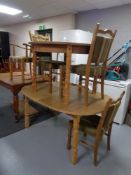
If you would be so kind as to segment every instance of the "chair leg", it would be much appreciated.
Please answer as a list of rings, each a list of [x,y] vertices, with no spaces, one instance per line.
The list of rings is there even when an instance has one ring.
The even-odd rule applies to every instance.
[[[9,59],[9,63],[10,75],[10,80],[14,79],[13,78],[13,63],[12,58]]]
[[[32,65],[31,64],[33,63],[29,62],[29,67],[30,73],[30,77],[32,77]]]
[[[29,102],[28,98],[25,97],[24,102],[24,110],[25,124],[25,128],[28,128],[30,125],[30,116],[28,112],[29,108]]]
[[[67,143],[67,149],[70,150],[71,148],[71,138],[72,134],[73,122],[71,119],[69,122],[68,128],[68,132]]]
[[[107,140],[107,150],[110,151],[110,143],[111,137],[112,125],[111,126],[109,130],[108,129]]]
[[[82,89],[82,76],[80,74],[79,79],[79,83],[78,90],[81,95]]]
[[[98,154],[98,150],[101,138],[101,136],[98,136],[95,141],[94,148],[94,158],[93,162],[96,167],[98,164],[98,159],[97,161]]]
[[[49,64],[49,85],[50,83],[49,88],[49,92],[52,93],[52,64]]]
[[[102,76],[101,81],[101,98],[104,99],[104,78]]]
[[[94,158],[93,162],[96,167],[97,165],[97,159],[98,149],[98,145],[99,144],[95,145],[94,150]]]
[[[60,65],[60,87],[59,91],[60,93],[60,97],[63,97],[63,67],[64,66]]]
[[[87,133],[85,129],[83,132],[83,136],[86,138],[87,137]]]
[[[97,84],[97,75],[94,75],[93,88],[93,89],[92,93],[95,94],[96,94]]]
[[[89,80],[90,70],[90,66],[88,64],[86,67],[86,71],[85,84],[85,103],[88,104],[88,100],[89,90],[88,85],[89,87]]]
[[[24,63],[24,59],[21,59],[21,66],[22,78],[23,82],[24,80],[24,65],[25,67]]]

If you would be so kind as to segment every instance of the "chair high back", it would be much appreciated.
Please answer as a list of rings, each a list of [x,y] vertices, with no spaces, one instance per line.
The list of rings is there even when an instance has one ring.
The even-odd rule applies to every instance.
[[[119,107],[121,103],[121,101],[125,93],[125,91],[123,91],[118,99],[114,101],[112,101],[108,107],[109,108],[104,108],[108,110],[103,111],[105,112],[104,113],[103,117],[100,117],[100,118],[95,134],[96,132],[94,145],[93,148],[94,146],[94,165],[97,165],[97,155],[99,144],[102,138],[102,137],[104,134],[107,135],[107,149],[110,150],[110,142],[112,127],[113,121],[115,117]]]
[[[106,113],[107,114],[103,116],[105,117],[101,117],[96,131],[96,141],[99,137],[100,139],[103,135],[104,134],[108,133],[109,137],[110,137],[111,134],[112,124],[117,112],[119,107],[121,103],[121,101],[125,93],[125,91],[123,91],[120,96],[117,100],[113,101],[112,102],[109,107]],[[110,143],[108,143],[109,144],[108,146],[109,151],[110,149]]]
[[[117,31],[116,30],[113,32],[110,30],[104,30],[100,29],[100,25],[98,22],[97,24],[93,34],[91,45],[87,62],[86,68],[86,72],[85,91],[85,95],[88,96],[88,88],[90,72],[91,68],[95,70],[93,70],[94,82],[95,82],[93,86],[95,86],[93,92],[97,91],[96,90],[96,82],[98,71],[101,72],[102,90],[102,99],[104,96],[103,88],[104,84],[105,66],[106,66],[107,60],[111,47],[113,41]]]
[[[96,33],[94,35],[94,48],[92,58],[92,63],[95,63],[96,65],[103,64],[101,63],[106,64],[109,52],[113,41],[116,34],[116,29],[115,32],[113,32],[110,30],[104,30],[100,29],[100,24],[97,24],[96,29]]]
[[[107,113],[103,122],[103,130],[104,132],[108,131],[112,124],[117,112],[119,107],[121,103],[121,101],[125,93],[125,91],[123,91],[120,96],[117,100],[113,101],[109,108]]]

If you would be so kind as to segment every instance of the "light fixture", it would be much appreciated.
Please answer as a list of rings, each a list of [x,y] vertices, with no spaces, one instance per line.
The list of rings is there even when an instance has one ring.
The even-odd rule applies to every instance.
[[[23,10],[16,9],[8,6],[2,5],[0,5],[0,13],[2,13],[12,15],[16,15],[23,12],[21,11]]]
[[[24,15],[23,18],[27,19],[31,19],[32,17],[28,14],[26,15]]]

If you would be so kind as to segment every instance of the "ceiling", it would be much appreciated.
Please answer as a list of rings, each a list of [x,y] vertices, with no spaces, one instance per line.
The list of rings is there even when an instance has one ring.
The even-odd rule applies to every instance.
[[[50,17],[63,14],[70,13],[77,13],[81,11],[83,11],[95,9],[101,9],[111,7],[118,6],[131,3],[131,0],[0,0],[0,4],[6,5],[17,8],[23,11],[21,14],[14,16],[7,15],[0,13],[0,26],[10,25],[13,24],[30,21],[38,19]],[[23,16],[27,14],[31,15],[31,19],[24,19]]]

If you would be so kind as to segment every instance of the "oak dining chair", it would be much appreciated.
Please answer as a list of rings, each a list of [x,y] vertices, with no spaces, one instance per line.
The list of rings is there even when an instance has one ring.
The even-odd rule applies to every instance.
[[[57,52],[57,59],[55,60],[52,59],[52,53],[45,53],[45,52],[40,55],[42,56],[38,56],[38,61],[39,73],[42,74],[43,74],[44,71],[45,73],[46,74],[44,75],[49,76],[50,86],[50,92],[52,89],[52,81],[58,80],[57,79],[57,75],[61,75],[59,76],[61,77],[64,69],[63,68],[64,64],[65,66],[65,60],[63,61],[59,61],[58,59],[58,55],[59,55]],[[31,42],[51,42],[51,39],[49,34],[41,35],[43,34],[32,34],[29,30],[29,34]],[[60,79],[60,85],[62,88],[62,85],[61,78]],[[38,54],[37,52],[36,54]]]
[[[9,58],[9,63],[10,75],[10,79],[13,80],[13,78],[17,75],[21,76],[21,77],[24,82],[25,77],[27,74],[25,72],[26,67],[26,63],[30,64],[29,65],[28,79],[30,77],[31,79],[32,74],[31,62],[32,63],[31,49],[30,45],[29,45],[25,43],[24,42],[23,46],[21,46],[14,44],[10,44],[11,49],[12,53],[12,54]],[[19,53],[17,56],[17,54],[18,50],[23,52],[24,50],[24,54],[23,55],[19,55]],[[17,74],[14,72],[18,72],[18,74]]]
[[[104,111],[102,117],[98,115],[86,116],[81,117],[79,130],[83,132],[84,138],[79,142],[83,145],[93,149],[94,155],[94,160],[93,160],[95,167],[98,163],[97,161],[98,153],[98,149],[104,135],[108,136],[107,137],[107,150],[110,150],[110,144],[112,129],[113,121],[115,117],[121,103],[121,101],[125,93],[124,91],[123,91],[120,96],[117,100],[113,101],[111,99],[108,101]],[[71,143],[73,124],[73,120],[71,120],[69,121],[67,145],[67,149],[71,149]],[[86,138],[89,134],[90,135],[94,137],[94,143],[89,144]]]
[[[92,40],[90,49],[88,57],[87,64],[73,65],[71,67],[71,72],[76,74],[79,75],[79,90],[81,93],[82,87],[82,83],[84,79],[85,81],[85,94],[88,95],[88,89],[89,81],[93,81],[93,88],[92,93],[96,93],[98,82],[101,86],[101,98],[104,98],[104,80],[106,68],[106,65],[109,53],[115,36],[117,31],[115,29],[114,33],[112,30],[106,29],[101,29],[99,23],[97,23],[95,30],[94,29]],[[90,77],[92,77],[92,80],[90,80]]]

